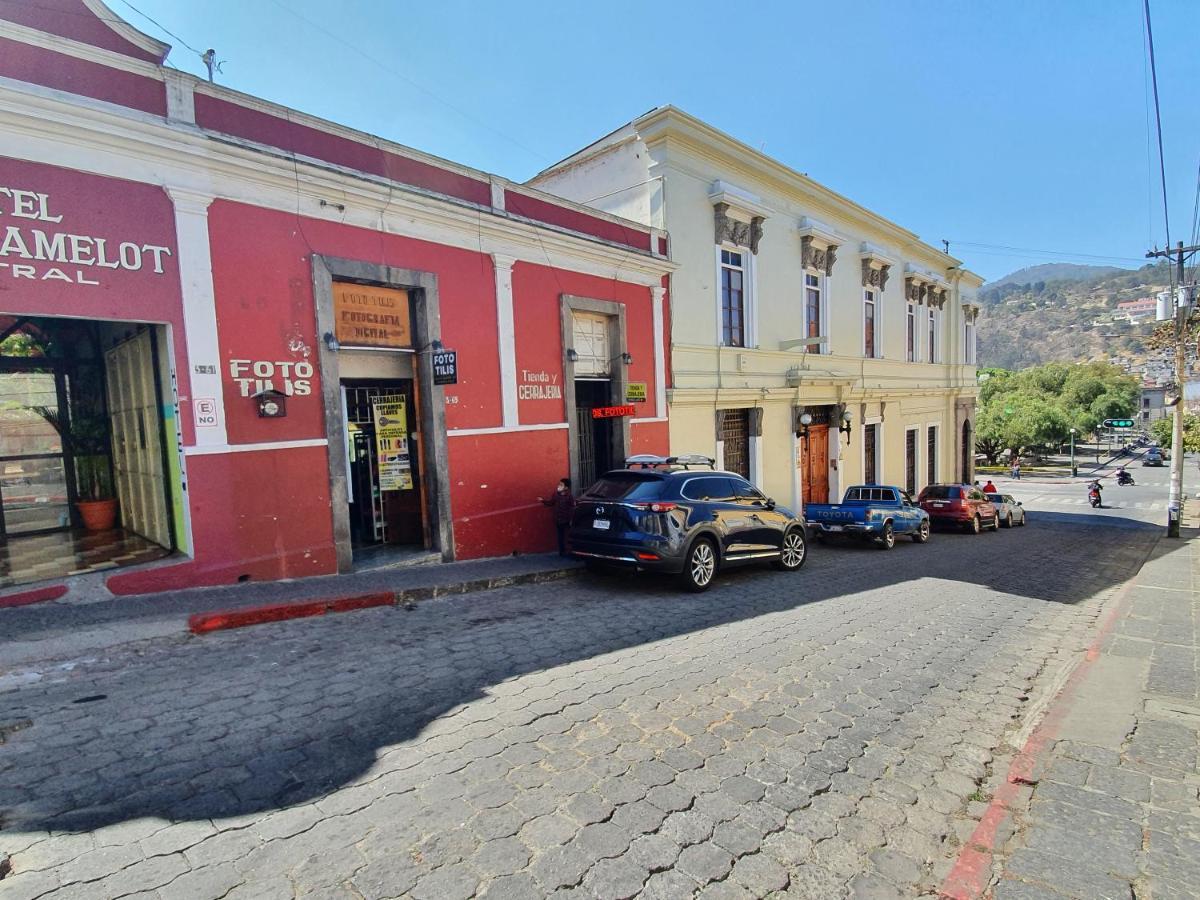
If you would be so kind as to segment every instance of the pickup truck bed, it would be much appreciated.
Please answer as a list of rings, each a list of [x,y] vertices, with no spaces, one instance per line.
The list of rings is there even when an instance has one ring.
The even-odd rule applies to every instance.
[[[859,485],[848,488],[841,504],[806,504],[803,515],[817,536],[848,536],[873,541],[882,549],[892,549],[897,535],[910,535],[916,543],[926,543],[930,530],[928,514],[918,506],[900,489],[893,486]]]

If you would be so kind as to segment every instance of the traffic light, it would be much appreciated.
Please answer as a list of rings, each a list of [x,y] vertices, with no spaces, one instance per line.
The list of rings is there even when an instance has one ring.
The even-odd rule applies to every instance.
[[[1114,428],[1130,428],[1134,427],[1135,422],[1131,419],[1105,419],[1103,423],[1103,427]]]

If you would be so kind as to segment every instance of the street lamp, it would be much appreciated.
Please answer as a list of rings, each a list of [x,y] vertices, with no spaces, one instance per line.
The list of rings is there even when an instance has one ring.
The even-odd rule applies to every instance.
[[[1075,462],[1075,436],[1077,432],[1076,428],[1070,428],[1071,442],[1071,471],[1072,477],[1077,477],[1077,470]]]

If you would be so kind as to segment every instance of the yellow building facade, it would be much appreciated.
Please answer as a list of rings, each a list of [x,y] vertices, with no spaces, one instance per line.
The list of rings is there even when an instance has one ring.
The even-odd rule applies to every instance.
[[[837,499],[845,487],[858,483],[894,484],[915,493],[928,483],[974,479],[975,341],[976,293],[983,281],[951,256],[898,225],[673,107],[662,107],[643,116],[536,176],[531,185],[666,231],[672,260],[679,266],[670,277],[670,375],[668,397],[672,452],[702,452],[716,457],[721,467],[744,474],[769,495],[794,506]]]

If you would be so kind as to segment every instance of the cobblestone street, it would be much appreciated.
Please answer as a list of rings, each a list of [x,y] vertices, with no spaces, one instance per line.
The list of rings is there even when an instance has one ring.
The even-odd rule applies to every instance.
[[[707,595],[685,595],[670,582],[612,576],[502,590],[422,604],[412,611],[386,609],[129,646],[69,668],[46,666],[40,679],[2,695],[0,726],[20,725],[0,747],[0,857],[11,855],[3,898],[197,897],[526,898],[566,892],[585,897],[911,896],[937,891],[1009,766],[1018,731],[1069,661],[1087,647],[1106,601],[1141,566],[1158,533],[1146,527],[1097,527],[1062,517],[979,537],[938,533],[926,547],[904,542],[889,554],[857,546],[816,546],[799,575],[754,569],[723,575]]]

